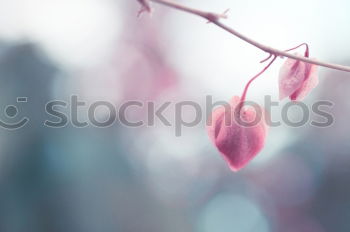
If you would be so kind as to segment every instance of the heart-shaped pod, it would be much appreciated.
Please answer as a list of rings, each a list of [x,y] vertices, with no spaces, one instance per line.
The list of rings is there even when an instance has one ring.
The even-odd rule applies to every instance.
[[[256,104],[248,106],[246,105],[242,107],[242,102],[238,96],[234,96],[229,105],[220,107],[214,110],[207,124],[207,129],[209,137],[228,163],[232,171],[238,171],[249,163],[261,150],[264,146],[268,129],[266,122],[266,117],[264,109]]]
[[[285,99],[283,98],[288,97],[292,100],[300,101],[314,88],[318,85],[318,78],[317,65],[306,63],[301,61],[288,58],[281,68],[279,75],[279,86],[280,100]]]

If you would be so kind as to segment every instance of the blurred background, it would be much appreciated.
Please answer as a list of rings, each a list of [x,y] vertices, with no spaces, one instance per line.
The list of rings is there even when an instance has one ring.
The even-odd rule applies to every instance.
[[[72,94],[88,104],[98,100],[107,100],[117,107],[127,100],[150,101],[160,104],[167,102],[194,101],[204,106],[206,96],[210,95],[216,100],[228,100],[234,95],[240,95],[247,80],[261,69],[259,62],[266,54],[199,18],[155,5],[152,16],[145,14],[140,18],[136,17],[139,6],[136,0],[0,0],[0,92],[1,122],[14,123],[25,117],[30,119],[28,124],[17,130],[0,129],[0,232],[7,232],[188,232],[350,232],[350,125],[348,121],[350,113],[350,77],[348,73],[320,68],[320,84],[304,101],[310,107],[316,100],[327,100],[336,104],[328,111],[334,116],[335,124],[326,128],[316,128],[308,124],[299,128],[291,128],[283,124],[270,130],[265,149],[245,168],[237,173],[233,173],[209,140],[203,123],[191,128],[184,128],[181,136],[175,136],[175,128],[156,121],[155,126],[149,127],[129,128],[117,122],[106,128],[99,128],[89,125],[83,128],[76,128],[70,123],[62,128],[47,128],[42,123],[48,119],[56,121],[45,112],[45,104],[52,100],[69,101]],[[311,57],[350,66],[349,0],[276,1],[177,0],[185,5],[221,13],[230,7],[229,18],[224,22],[239,31],[261,42],[280,49],[287,49],[304,42],[310,43]],[[264,96],[271,95],[272,100],[278,100],[278,70],[284,60],[279,59],[266,73],[254,82],[248,94],[248,99],[263,103]],[[145,120],[148,113],[143,109],[128,110],[128,116],[134,120]],[[281,110],[288,100],[273,108],[272,117],[275,122],[281,118]],[[86,120],[87,105],[79,110],[79,121]],[[108,113],[102,108],[95,113],[102,122]],[[299,109],[291,109],[290,113],[295,120],[301,117]],[[15,115],[4,109],[15,104],[18,110]],[[193,111],[187,111],[184,117],[190,121],[193,117]],[[28,103],[15,101],[19,97],[27,97]],[[171,118],[174,112],[171,107],[166,114]],[[64,111],[70,114],[68,106]]]

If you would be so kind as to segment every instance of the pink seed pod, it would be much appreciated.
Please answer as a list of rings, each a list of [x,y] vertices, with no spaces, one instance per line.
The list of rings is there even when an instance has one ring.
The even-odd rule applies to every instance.
[[[298,101],[303,100],[310,91],[317,86],[318,82],[318,78],[317,65],[306,63],[301,61],[288,58],[281,68],[279,75],[279,95],[280,101],[286,97],[290,97],[289,98],[294,101]]]
[[[264,146],[266,137],[267,135],[268,127],[265,120],[266,116],[263,108],[257,105],[251,106],[244,106],[241,100],[238,96],[234,96],[231,101],[229,107],[222,106],[214,110],[207,124],[207,129],[209,137],[228,163],[232,171],[237,171],[246,166],[261,150]]]

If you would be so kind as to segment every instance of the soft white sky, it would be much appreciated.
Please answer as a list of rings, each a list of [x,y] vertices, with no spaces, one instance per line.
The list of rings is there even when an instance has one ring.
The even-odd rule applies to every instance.
[[[106,62],[111,47],[117,36],[121,25],[119,9],[115,7],[116,3],[109,0],[5,0],[0,0],[0,38],[7,39],[25,39],[40,42],[55,59],[60,63],[71,66],[85,66],[94,65],[97,63]]]

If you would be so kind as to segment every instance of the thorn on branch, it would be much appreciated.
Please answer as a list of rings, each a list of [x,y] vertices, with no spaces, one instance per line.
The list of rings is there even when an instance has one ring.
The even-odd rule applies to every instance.
[[[150,1],[148,0],[139,0],[137,1],[141,4],[141,8],[138,12],[137,17],[140,17],[144,12],[151,13],[152,9],[150,5]]]
[[[228,17],[227,13],[228,13],[230,9],[226,9],[223,13],[219,14],[213,13],[207,13],[205,16],[206,19],[208,19],[208,22],[206,23],[216,22],[214,21],[219,21],[221,19],[227,19]]]

